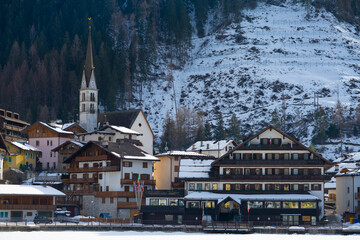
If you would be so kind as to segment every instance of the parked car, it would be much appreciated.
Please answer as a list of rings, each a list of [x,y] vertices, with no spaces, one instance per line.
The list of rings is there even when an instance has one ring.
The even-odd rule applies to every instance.
[[[35,216],[34,221],[35,224],[43,223],[50,224],[52,223],[52,220],[45,216]]]
[[[100,218],[112,218],[112,216],[108,213],[101,213],[99,217]]]

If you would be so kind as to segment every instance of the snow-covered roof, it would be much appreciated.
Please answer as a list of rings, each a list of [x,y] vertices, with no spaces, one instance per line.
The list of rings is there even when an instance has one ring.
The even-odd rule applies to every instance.
[[[345,163],[339,163],[333,166],[326,171],[326,173],[331,174],[335,174],[342,171],[342,170],[346,168],[347,169],[357,168],[356,167],[356,163],[347,163],[343,162]],[[336,169],[336,165],[338,166],[338,170]]]
[[[44,186],[24,185],[18,185],[4,184],[0,184],[0,195],[33,195],[54,196],[65,196],[65,194],[58,190],[52,187],[48,186]]]
[[[72,134],[74,133],[70,131],[66,131],[62,130],[62,125],[56,124],[49,124],[42,122],[38,122],[42,125],[58,133],[63,134]]]
[[[110,127],[110,128],[123,134],[141,135],[143,134],[140,133],[125,127],[121,126],[118,126],[110,125],[106,127]]]
[[[224,194],[208,192],[193,192],[184,197],[184,199],[189,200],[216,200],[219,202],[218,203],[224,200],[229,197],[233,199],[235,201],[239,203],[243,200],[252,200],[285,201],[312,201],[321,200],[317,197],[309,194]]]
[[[336,177],[345,176],[360,176],[360,168],[357,168],[353,169],[349,169],[349,171],[342,173],[338,173],[337,172]]]
[[[41,152],[40,150],[35,147],[32,146],[25,142],[15,141],[14,141],[10,143],[17,147],[25,151],[30,151]]]
[[[332,177],[330,181],[325,183],[324,186],[325,189],[336,189],[336,178],[334,177]]]
[[[223,149],[229,144],[233,142],[233,140],[222,140],[218,141],[198,141],[188,148],[186,151],[201,151],[199,150],[206,151],[215,151]]]
[[[211,164],[216,160],[214,159],[180,159],[179,176],[179,178],[208,178],[211,166]]]
[[[166,156],[182,156],[187,157],[185,156],[194,157],[209,157],[209,155],[197,153],[197,152],[178,151],[167,151],[169,152],[161,153],[156,155],[157,157]]]
[[[153,161],[160,161],[159,159],[151,155],[144,153],[143,152],[144,156],[138,156],[124,155],[123,158],[129,160],[136,160]],[[121,156],[120,154],[115,152],[111,152],[111,153],[120,158]]]

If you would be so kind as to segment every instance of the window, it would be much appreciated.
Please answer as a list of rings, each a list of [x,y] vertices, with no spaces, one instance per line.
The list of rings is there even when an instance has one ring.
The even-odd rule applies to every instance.
[[[217,183],[213,183],[212,186],[212,190],[218,190],[218,184]]]
[[[299,206],[298,202],[283,202],[283,208],[299,208]]]
[[[56,162],[53,162],[53,169],[56,169]]]
[[[320,184],[313,184],[312,186],[312,190],[321,190]]]
[[[99,174],[99,179],[102,179],[102,174]]]
[[[123,167],[132,167],[132,162],[126,161],[123,162]]]
[[[85,101],[85,93],[82,93],[82,101]]]
[[[319,175],[319,169],[315,168],[313,170],[313,175]]]
[[[347,187],[347,193],[350,193],[350,187]]]
[[[143,168],[148,168],[148,163],[147,162],[143,162]]]
[[[296,160],[298,160],[298,154],[296,153],[293,154],[293,159]]]
[[[50,140],[50,146],[54,145],[53,144],[52,140]]]
[[[235,189],[236,191],[240,191],[241,189],[241,185],[239,184],[235,184]]]
[[[210,183],[205,183],[205,190],[208,191],[210,190]]]
[[[129,186],[125,186],[124,189],[125,192],[129,192],[130,188],[129,190]]]
[[[47,146],[49,146],[49,140],[47,140]]]
[[[281,208],[281,206],[280,202],[276,202],[268,201],[266,202],[265,203],[265,208]]]
[[[200,190],[201,192],[202,188],[202,184],[201,183],[197,183],[197,185],[196,189],[199,191]]]
[[[245,175],[250,175],[250,170],[251,169],[247,168],[245,170]]]
[[[230,168],[225,168],[225,175],[230,175]]]
[[[309,191],[309,184],[304,184],[304,191]]]
[[[279,175],[280,173],[280,169],[276,168],[275,171],[275,175]]]
[[[102,199],[102,203],[105,204],[106,198],[103,197]]]
[[[208,202],[208,201],[204,202],[203,201],[204,208],[215,208],[215,203],[212,201]]]
[[[193,201],[195,202],[190,202],[188,203],[189,205],[188,204],[189,208],[200,208],[200,203],[197,201]]]
[[[294,170],[293,168],[293,173],[294,175],[298,175],[298,169],[296,167]]]
[[[47,163],[47,169],[51,168],[50,167],[50,163],[48,161]]]
[[[82,104],[82,112],[85,112],[85,104]]]
[[[251,208],[263,208],[263,202],[261,201],[255,201],[251,202]]]
[[[261,175],[261,169],[260,168],[256,168],[255,173],[256,171],[256,175]]]
[[[87,174],[83,174],[83,178],[86,179],[88,179],[89,175]]]
[[[316,203],[314,202],[301,202],[301,208],[310,208],[315,209],[316,207]]]
[[[124,176],[125,179],[130,179],[130,173],[125,173]]]
[[[262,190],[262,185],[260,184],[255,184],[255,190],[259,191]]]
[[[289,184],[285,184],[284,187],[284,191],[290,191],[290,185]]]
[[[296,191],[300,190],[299,189],[299,185],[298,184],[294,184],[293,186],[293,190]]]
[[[150,179],[150,175],[148,174],[141,174],[141,179],[144,180],[149,180]]]
[[[12,157],[9,157],[8,160],[10,162],[12,162]]]
[[[178,199],[169,199],[169,205],[172,206],[178,206]]]
[[[173,215],[165,215],[165,221],[173,221]]]
[[[40,144],[38,140],[36,140],[36,146],[39,146]]]
[[[134,173],[132,175],[132,179],[135,180],[137,180],[138,179],[138,175],[140,174]]]
[[[245,190],[250,190],[250,184],[245,184]]]
[[[241,175],[241,168],[236,168],[235,171],[236,176],[237,175]]]
[[[189,183],[189,190],[195,191],[193,190],[195,190],[195,184],[193,183]]]
[[[272,175],[272,170],[273,169],[269,168],[267,170],[267,175]]]
[[[110,203],[114,203],[114,198],[112,196],[110,199]]]
[[[279,184],[275,184],[274,190],[275,189],[277,191],[281,190],[280,189],[280,185]]]
[[[231,189],[231,185],[229,184],[225,184],[225,189],[226,191],[230,191]]]
[[[306,167],[304,170],[303,168],[303,173],[304,175],[308,175],[308,169]]]
[[[155,206],[159,205],[159,199],[150,199],[150,205]]]

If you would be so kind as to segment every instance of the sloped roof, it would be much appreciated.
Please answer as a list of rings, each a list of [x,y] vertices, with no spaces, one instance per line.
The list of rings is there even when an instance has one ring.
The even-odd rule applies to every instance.
[[[130,129],[139,114],[141,110],[139,109],[134,109],[132,110],[124,110],[120,111],[103,113],[99,114],[98,119],[98,120],[101,124],[105,124],[107,122],[110,124],[108,125],[122,126]]]
[[[156,157],[169,156],[175,156],[197,158],[207,158],[212,159],[216,157],[212,156],[195,152],[184,151],[180,151],[173,150],[163,153],[157,154]]]
[[[105,146],[98,142],[92,141],[90,141],[87,143],[73,154],[67,159],[63,162],[68,163],[77,156],[91,146],[94,145],[104,150],[109,154],[119,159],[135,160],[150,161],[160,161],[159,159],[151,155],[150,155],[141,149],[137,147],[131,143],[126,142],[118,143],[110,142]]]
[[[211,150],[215,151],[223,149],[229,144],[233,142],[233,140],[224,140],[216,141],[213,140],[209,141],[198,141],[189,147],[186,151],[200,151],[198,150],[207,151],[211,151]]]
[[[0,148],[3,149],[9,154],[9,153],[4,140],[1,133],[0,134]]]
[[[29,151],[40,152],[42,151],[38,149],[25,142],[16,141],[10,142],[10,141],[8,142],[15,146],[25,151]]]
[[[99,130],[104,130],[108,128],[112,129],[123,134],[139,135],[143,135],[141,133],[137,132],[126,127],[120,126],[110,125],[106,125],[104,126]]]
[[[249,142],[266,131],[270,129],[272,129],[278,132],[284,136],[289,139],[295,144],[299,146],[300,148],[305,149],[311,153],[316,156],[323,161],[324,161],[325,164],[330,165],[331,165],[331,162],[326,159],[319,154],[313,151],[309,148],[305,146],[301,143],[295,138],[289,135],[277,128],[271,125],[270,125],[266,128],[265,128],[246,140],[241,144],[237,146],[233,149],[219,158],[218,160],[213,163],[213,165],[219,164],[220,163],[222,159],[226,158],[235,151],[243,148],[247,146]]]
[[[214,159],[180,159],[179,176],[179,178],[183,179],[186,178],[209,178],[209,173],[211,168],[211,164],[216,160]]]
[[[67,141],[53,149],[51,150],[54,151],[58,151],[65,146],[70,145],[68,144],[73,144],[78,146],[80,148],[86,144],[83,142],[78,141],[74,140],[69,140]]]
[[[53,196],[65,196],[65,194],[58,190],[49,186],[45,186],[25,185],[18,185],[4,184],[0,184],[0,195],[32,195]]]

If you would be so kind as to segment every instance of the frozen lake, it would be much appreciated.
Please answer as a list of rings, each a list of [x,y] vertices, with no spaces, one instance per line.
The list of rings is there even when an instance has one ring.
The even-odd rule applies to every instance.
[[[270,239],[279,240],[322,240],[326,238],[326,240],[356,240],[360,239],[360,235],[350,235],[346,236],[340,235],[297,235],[295,234],[291,235],[269,234],[245,234],[241,235],[237,234],[215,234],[193,233],[186,233],[178,232],[174,233],[154,232],[132,232],[134,231],[118,232],[112,231],[106,232],[84,231],[79,232],[69,231],[53,231],[49,232],[0,232],[0,240],[16,240],[20,239],[33,240],[73,240],[71,239],[81,240],[131,240],[190,240],[194,239],[199,240],[233,240],[241,238],[241,240],[266,240]]]

